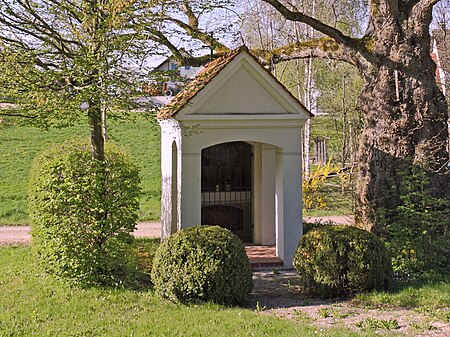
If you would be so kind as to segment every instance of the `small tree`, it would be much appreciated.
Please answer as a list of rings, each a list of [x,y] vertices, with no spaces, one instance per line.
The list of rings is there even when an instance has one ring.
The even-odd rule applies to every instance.
[[[137,66],[133,66],[154,48],[154,45],[146,43],[147,39],[143,33],[148,15],[150,15],[152,2],[140,1],[111,0],[44,1],[1,0],[0,5],[0,62],[4,71],[0,76],[1,91],[0,95],[12,98],[15,103],[13,114],[29,117],[32,121],[41,126],[57,125],[62,126],[75,123],[86,111],[90,133],[92,156],[99,161],[104,160],[104,138],[102,132],[102,117],[108,112],[113,115],[120,111],[120,115],[136,106],[135,100],[139,87]]]

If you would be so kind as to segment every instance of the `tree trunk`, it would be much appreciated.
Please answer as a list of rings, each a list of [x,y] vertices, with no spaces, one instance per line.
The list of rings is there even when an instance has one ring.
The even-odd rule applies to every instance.
[[[310,172],[310,157],[311,125],[311,121],[312,120],[308,119],[305,124],[304,129],[304,151],[303,155],[304,159],[304,171],[305,179],[308,179]],[[313,88],[312,83],[313,82],[312,75],[312,58],[306,60],[305,71],[305,100],[304,100],[306,107],[309,111],[312,111],[312,92]]]
[[[419,168],[426,174],[431,193],[437,197],[450,197],[450,181],[448,173],[449,154],[446,147],[448,140],[448,107],[443,95],[437,85],[435,76],[436,66],[430,55],[430,40],[429,29],[431,24],[433,8],[440,0],[369,0],[369,20],[364,38],[354,38],[345,34],[341,31],[301,12],[293,11],[277,0],[263,0],[271,5],[289,20],[306,23],[328,37],[290,46],[272,51],[271,60],[277,62],[297,58],[315,57],[330,58],[347,62],[357,67],[364,81],[364,87],[361,94],[361,106],[364,126],[360,140],[358,153],[359,173],[356,189],[357,209],[357,220],[360,226],[373,231],[378,231],[384,224],[377,219],[384,211],[395,217],[396,210],[401,201],[400,190],[402,177]]]
[[[88,120],[90,132],[90,140],[92,155],[93,158],[100,161],[105,161],[104,145],[104,141],[102,123],[102,113],[99,105],[91,105],[88,109]]]
[[[413,165],[421,168],[426,174],[435,195],[449,195],[450,191],[442,184],[449,157],[446,147],[448,136],[447,122],[448,118],[448,106],[442,93],[436,84],[435,75],[436,67],[430,56],[429,44],[429,35],[425,34],[425,41],[411,38],[396,25],[383,25],[383,31],[374,32],[375,52],[379,55],[374,63],[363,72],[365,83],[361,96],[362,112],[364,126],[360,141],[358,154],[359,172],[356,195],[357,203],[357,219],[361,227],[377,232],[383,226],[377,220],[381,212],[388,210],[392,213],[400,203],[400,189],[403,176],[410,172]],[[404,43],[395,44],[401,34]],[[391,46],[385,41],[392,41]]]

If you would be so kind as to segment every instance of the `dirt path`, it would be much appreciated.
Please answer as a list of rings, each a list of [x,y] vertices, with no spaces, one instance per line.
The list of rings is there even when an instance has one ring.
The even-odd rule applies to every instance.
[[[4,226],[0,225],[0,245],[13,244],[25,244],[29,243],[31,239],[29,226]],[[161,222],[139,222],[134,233],[136,237],[159,237],[161,232]],[[326,222],[331,221],[337,224],[350,224],[354,222],[354,217],[351,215],[342,215],[338,216],[314,217],[304,217],[304,221],[309,222]]]
[[[387,336],[392,334],[404,336],[437,337],[450,336],[450,324],[434,317],[429,313],[415,311],[411,308],[393,307],[358,306],[356,302],[350,300],[334,301],[319,300],[308,296],[294,271],[283,271],[278,273],[268,272],[253,272],[253,278],[255,287],[252,296],[252,305],[253,309],[263,315],[271,315],[303,323],[315,325],[319,335],[322,330],[333,327],[344,327],[355,331],[374,332],[378,335]]]
[[[30,230],[30,226],[0,226],[0,245],[23,244],[28,244],[31,239]],[[159,237],[161,232],[161,224],[158,222],[141,222],[143,223],[138,223],[137,228],[133,234],[137,237]]]

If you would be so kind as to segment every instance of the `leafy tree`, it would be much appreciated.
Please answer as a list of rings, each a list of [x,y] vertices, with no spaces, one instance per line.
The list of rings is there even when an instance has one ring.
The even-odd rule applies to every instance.
[[[102,133],[102,116],[120,117],[138,106],[136,98],[140,93],[142,80],[148,70],[145,66],[147,58],[169,50],[180,62],[194,62],[195,57],[180,47],[179,41],[187,36],[192,39],[219,49],[225,47],[200,28],[200,18],[209,14],[215,9],[221,9],[227,1],[217,1],[117,0],[0,0],[0,97],[5,97],[17,103],[8,111],[2,110],[1,115],[26,117],[30,121],[40,126],[63,126],[74,123],[86,113],[90,130],[92,153],[95,159],[104,160],[104,137]],[[142,99],[138,108],[149,110],[150,106],[142,106]]]
[[[313,57],[328,58],[343,61],[356,67],[364,82],[360,98],[364,125],[358,151],[359,173],[357,188],[358,220],[362,226],[373,230],[377,229],[375,221],[377,209],[392,209],[401,204],[400,190],[392,191],[392,186],[398,186],[401,174],[399,162],[406,163],[410,166],[417,166],[427,172],[434,195],[449,195],[448,176],[444,173],[448,171],[449,154],[446,148],[448,137],[447,121],[448,117],[448,106],[441,90],[437,85],[435,76],[436,66],[430,55],[430,36],[429,31],[432,20],[433,8],[440,0],[397,0],[393,1],[373,0],[368,1],[369,15],[366,29],[362,37],[326,23],[306,14],[287,2],[275,0],[262,0],[272,6],[286,18],[291,21],[306,23],[325,36],[311,41],[296,43],[260,54],[274,63],[298,58]]]
[[[1,57],[2,67],[8,70],[0,77],[2,96],[12,97],[15,102],[15,113],[34,119],[38,125],[62,125],[71,124],[80,119],[83,108],[86,112],[91,136],[92,155],[95,159],[104,160],[104,139],[102,133],[102,114],[107,110],[130,110],[136,106],[134,99],[137,91],[135,69],[130,63],[142,59],[142,54],[149,53],[153,46],[146,44],[146,38],[143,30],[152,2],[137,1],[81,0],[77,1],[29,0],[1,0],[0,5],[0,21]]]

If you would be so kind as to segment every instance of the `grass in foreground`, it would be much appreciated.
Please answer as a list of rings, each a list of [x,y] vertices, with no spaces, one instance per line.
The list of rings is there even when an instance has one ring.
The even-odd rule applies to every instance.
[[[19,126],[0,124],[0,224],[25,224],[29,222],[27,208],[27,194],[29,175],[33,159],[36,155],[54,144],[60,143],[77,136],[83,136],[88,137],[89,133],[87,125],[83,124],[71,127],[46,131],[33,127]],[[139,214],[139,220],[158,220],[160,216],[160,140],[159,127],[142,118],[137,118],[136,122],[109,123],[109,138],[128,150],[141,169],[142,189],[141,206]]]
[[[360,334],[341,329],[336,329],[321,331],[313,326],[279,319],[244,308],[231,308],[210,304],[203,304],[186,306],[173,304],[157,298],[152,291],[138,291],[97,288],[83,289],[67,286],[39,271],[36,267],[29,247],[0,247],[0,323],[0,336],[187,336],[360,336]]]
[[[413,308],[417,311],[448,322],[450,323],[450,277],[446,276],[438,280],[422,281],[397,282],[392,290],[388,292],[374,292],[357,295],[353,301],[354,305],[363,306],[388,306]]]

